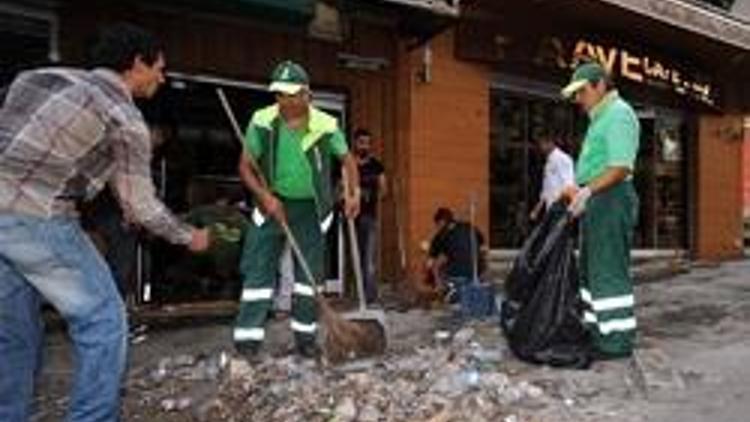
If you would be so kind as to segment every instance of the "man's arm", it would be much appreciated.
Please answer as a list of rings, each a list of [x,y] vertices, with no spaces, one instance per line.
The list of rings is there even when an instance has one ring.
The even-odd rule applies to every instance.
[[[341,157],[343,167],[342,176],[345,180],[345,184],[346,188],[344,194],[345,214],[350,218],[354,218],[359,214],[360,204],[360,185],[357,161],[349,151]]]
[[[609,129],[604,139],[607,147],[607,166],[606,171],[587,184],[593,195],[602,192],[624,180],[631,174],[637,157],[637,147],[640,136],[637,119],[633,113],[618,119]]]
[[[385,173],[381,173],[378,177],[378,185],[379,191],[378,189],[379,194],[378,195],[380,200],[381,200],[387,197],[389,191],[388,190],[388,186],[387,179],[385,175]]]
[[[446,256],[442,254],[436,257],[432,257],[428,258],[427,265],[430,272],[437,285],[439,286],[443,284],[442,279],[442,270],[447,263],[448,259]]]
[[[603,173],[592,180],[575,194],[569,208],[575,217],[582,213],[590,196],[600,193],[625,180],[632,172],[636,160],[640,133],[638,121],[633,113],[629,113],[612,124],[604,138],[605,145],[607,149],[607,167]]]
[[[360,202],[360,184],[357,160],[350,152],[343,133],[340,129],[336,129],[328,139],[327,147],[327,151],[341,161],[342,165],[342,182],[344,186],[343,198],[345,215],[349,218],[354,218],[359,214]]]
[[[624,167],[608,167],[602,174],[588,183],[587,185],[580,188],[574,185],[566,188],[563,195],[567,198],[570,203],[568,210],[576,217],[580,215],[584,210],[588,199],[595,194],[602,192],[626,179],[631,172],[630,168]]]
[[[156,196],[151,174],[151,144],[148,130],[143,122],[126,122],[109,134],[114,147],[115,171],[110,183],[126,218],[137,224],[142,226],[152,233],[166,239],[172,243],[186,245],[193,251],[204,251],[209,245],[209,238],[207,229],[197,229],[177,219]]]

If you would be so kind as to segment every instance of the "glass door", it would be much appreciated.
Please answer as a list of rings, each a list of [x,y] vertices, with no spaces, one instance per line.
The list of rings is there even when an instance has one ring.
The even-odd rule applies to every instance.
[[[639,218],[635,234],[634,247],[644,249],[676,249],[685,248],[687,244],[687,204],[688,182],[686,165],[687,161],[687,137],[685,119],[681,114],[668,110],[649,108],[639,108],[637,112],[641,126],[641,142],[634,177],[634,181],[640,200]]]
[[[553,137],[562,149],[571,154],[574,145],[572,141],[576,132],[576,116],[572,107],[565,103],[549,98],[535,96],[503,90],[496,90],[491,93],[490,118],[490,210],[491,214],[490,229],[490,243],[492,248],[519,248],[533,226],[528,216],[538,200],[542,182],[545,158],[538,151],[535,144],[536,140],[543,136]]]

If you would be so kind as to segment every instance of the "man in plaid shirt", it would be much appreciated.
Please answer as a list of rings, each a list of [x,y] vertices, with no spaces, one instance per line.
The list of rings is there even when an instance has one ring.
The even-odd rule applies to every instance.
[[[145,121],[133,101],[133,97],[150,98],[164,81],[162,50],[151,35],[136,27],[119,23],[103,33],[92,54],[97,68],[90,70],[55,68],[40,69],[21,73],[12,84],[0,113],[0,422],[15,422],[29,419],[35,372],[38,368],[43,332],[40,315],[40,302],[43,298],[54,306],[66,320],[74,346],[77,366],[68,419],[75,422],[114,421],[119,419],[119,396],[126,358],[127,322],[124,306],[108,268],[79,226],[75,204],[91,199],[108,183],[112,187],[127,219],[176,244],[184,244],[193,251],[205,250],[209,244],[208,231],[196,229],[176,219],[157,198],[150,174],[151,142]]]

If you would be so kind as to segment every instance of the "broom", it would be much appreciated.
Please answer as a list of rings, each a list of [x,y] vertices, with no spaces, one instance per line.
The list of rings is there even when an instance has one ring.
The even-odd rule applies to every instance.
[[[353,353],[368,335],[366,331],[356,323],[348,321],[335,312],[328,302],[317,290],[317,283],[286,221],[281,221],[280,224],[297,260],[313,289],[320,322],[323,328],[323,348],[326,355],[332,357],[336,360]],[[243,137],[231,107],[221,87],[217,87],[216,92],[232,127],[237,140],[243,145]],[[248,154],[247,158],[254,174],[264,186],[268,186],[263,175],[253,157]]]
[[[318,308],[319,319],[323,327],[323,348],[326,355],[331,361],[336,362],[343,360],[352,355],[358,355],[362,346],[368,344],[369,331],[358,323],[345,319],[334,310],[328,302],[317,290],[317,282],[308,265],[304,256],[301,251],[293,234],[284,220],[280,224],[295,256],[308,281],[313,287],[315,300]]]

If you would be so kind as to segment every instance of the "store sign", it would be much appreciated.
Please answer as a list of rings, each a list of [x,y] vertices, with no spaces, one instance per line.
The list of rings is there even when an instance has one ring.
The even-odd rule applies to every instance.
[[[545,37],[539,43],[532,61],[539,66],[550,67],[552,66],[567,70],[571,70],[582,57],[591,58],[599,62],[617,79],[625,79],[634,83],[646,85],[657,89],[668,90],[680,95],[690,97],[706,104],[714,106],[717,102],[717,93],[708,78],[702,76],[699,72],[677,64],[671,61],[645,54],[636,53],[629,49],[614,45],[593,42],[585,39],[580,39],[574,42],[556,37]]]
[[[570,71],[582,57],[591,57],[602,63],[616,79],[689,98],[713,106],[718,106],[720,102],[720,93],[710,73],[665,55],[654,54],[647,48],[639,48],[637,43],[628,43],[627,47],[594,34],[590,36],[582,34],[578,35],[560,36],[540,34],[530,34],[522,28],[511,27],[506,24],[507,32],[498,32],[498,25],[491,22],[472,22],[459,27],[458,52],[459,57],[470,60],[482,60],[520,69],[530,66],[539,68],[563,70],[563,74],[568,77]],[[556,82],[562,82],[559,75],[555,75]]]
[[[626,79],[632,82],[670,89],[678,94],[689,96],[710,105],[715,105],[715,94],[711,83],[695,75],[695,73],[667,61],[654,58],[650,55],[636,54],[624,48],[613,46],[598,44],[585,40],[580,40],[576,42],[568,61],[565,56],[556,62],[567,65],[574,63],[577,58],[588,57],[595,59],[604,65],[610,74]]]

